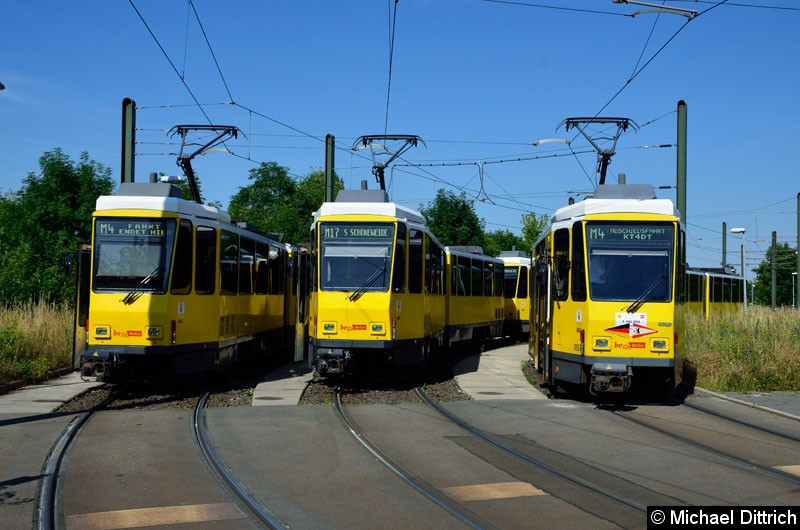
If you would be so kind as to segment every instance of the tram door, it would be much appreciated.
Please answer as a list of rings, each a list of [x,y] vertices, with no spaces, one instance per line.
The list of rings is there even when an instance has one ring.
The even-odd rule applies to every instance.
[[[91,264],[90,258],[91,254],[91,247],[87,244],[80,244],[77,250],[68,257],[66,262],[67,274],[75,274],[76,278],[75,291],[76,295],[73,337],[73,348],[72,365],[73,369],[79,369],[81,356],[86,352],[87,343],[86,322],[88,318],[90,297],[89,295]]]
[[[310,275],[308,271],[309,265],[309,248],[302,246],[298,246],[297,249],[295,277],[296,282],[295,289],[296,310],[295,327],[295,338],[294,361],[298,362],[307,357],[308,351],[308,325],[309,313],[308,308],[310,291],[309,286],[309,281]],[[309,365],[313,364],[313,359],[309,359]]]

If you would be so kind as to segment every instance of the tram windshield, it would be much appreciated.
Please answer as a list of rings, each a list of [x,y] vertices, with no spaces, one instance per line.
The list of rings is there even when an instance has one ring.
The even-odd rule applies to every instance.
[[[673,252],[674,246],[674,224],[658,222],[645,223],[638,222],[586,222],[586,239],[590,296],[592,300],[623,301],[633,301],[630,307],[637,307],[645,302],[667,302],[671,300]]]
[[[388,292],[395,226],[390,223],[335,223],[327,222],[320,225],[321,262],[320,281],[322,291],[361,291]]]
[[[519,272],[519,268],[520,267],[506,264],[504,270],[504,298],[514,298],[517,293],[517,279]]]
[[[176,224],[174,219],[115,218],[99,218],[95,219],[94,236],[93,291],[128,291],[133,290],[152,293],[166,293],[168,275]]]

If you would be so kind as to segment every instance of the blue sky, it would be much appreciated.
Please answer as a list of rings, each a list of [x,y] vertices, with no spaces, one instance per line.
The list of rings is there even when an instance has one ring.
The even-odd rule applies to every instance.
[[[179,0],[3,1],[0,6],[0,83],[0,193],[15,192],[44,152],[59,146],[76,162],[82,151],[120,175],[121,101],[128,96],[138,104],[136,178],[143,182],[151,171],[180,174],[175,162],[179,146],[165,132],[175,125],[213,123],[238,126],[245,135],[226,144],[237,156],[217,151],[194,160],[206,199],[226,205],[259,162],[276,161],[298,178],[324,166],[324,136],[332,133],[337,138],[336,168],[348,187],[357,187],[363,178],[376,188],[368,152],[348,149],[364,134],[418,134],[427,144],[408,150],[387,173],[391,199],[413,208],[431,201],[440,187],[476,199],[475,208],[488,230],[507,229],[518,234],[523,212],[549,215],[573,196],[578,200],[596,184],[596,154],[585,138],[558,126],[565,118],[595,115],[631,118],[639,127],[621,135],[609,169],[609,183],[625,172],[629,183],[675,186],[676,151],[675,144],[677,101],[688,105],[688,155],[687,216],[690,266],[720,266],[723,225],[746,228],[748,270],[762,260],[775,230],[779,241],[796,246],[798,175],[797,162],[800,56],[800,4],[792,0],[741,0],[724,3],[675,1],[666,4],[701,12],[693,18],[661,13],[627,14],[646,8],[600,0],[451,0],[235,1]],[[739,266],[740,235],[728,235],[728,262]],[[571,145],[529,145],[544,138],[574,139]],[[595,127],[590,133],[597,138],[613,136],[614,129]],[[674,188],[658,190],[658,196],[675,200]],[[394,30],[391,84],[389,66],[392,26]]]

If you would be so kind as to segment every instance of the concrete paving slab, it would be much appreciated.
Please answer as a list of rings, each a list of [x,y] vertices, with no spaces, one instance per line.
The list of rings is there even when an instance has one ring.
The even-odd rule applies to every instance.
[[[307,362],[301,361],[280,368],[272,372],[260,383],[255,387],[251,406],[288,405],[297,405],[307,385],[313,377],[313,369],[307,366]]]
[[[28,385],[0,396],[0,413],[46,414],[52,411],[68,400],[94,387],[102,385],[102,382],[82,380],[78,371],[38,384]]]
[[[528,359],[528,344],[517,344],[510,346],[486,351],[480,355],[467,358],[456,366],[455,371],[456,379],[460,387],[475,400],[507,399],[522,400],[547,399],[545,395],[527,381],[521,369],[522,362]]]

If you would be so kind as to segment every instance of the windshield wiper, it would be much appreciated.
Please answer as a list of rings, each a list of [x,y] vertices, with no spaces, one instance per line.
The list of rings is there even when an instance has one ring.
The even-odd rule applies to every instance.
[[[386,272],[385,264],[376,270],[358,289],[348,296],[348,299],[353,302],[359,298],[366,292],[367,288],[373,284],[382,274]]]
[[[625,309],[625,312],[630,313],[636,312],[641,306],[645,301],[647,297],[655,288],[661,281],[667,279],[667,275],[668,274],[664,273],[656,279],[640,296]]]
[[[165,267],[159,266],[141,280],[121,301],[122,302],[127,305],[133,304],[141,295],[142,291],[142,288],[155,278],[160,272],[164,270]]]

